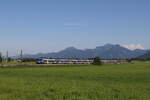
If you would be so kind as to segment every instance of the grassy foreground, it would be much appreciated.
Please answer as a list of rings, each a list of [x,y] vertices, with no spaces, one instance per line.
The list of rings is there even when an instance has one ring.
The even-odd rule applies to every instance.
[[[0,68],[0,100],[150,100],[150,62],[134,62],[133,64],[115,65],[91,66],[93,65],[85,66],[62,66],[44,67],[22,68]]]

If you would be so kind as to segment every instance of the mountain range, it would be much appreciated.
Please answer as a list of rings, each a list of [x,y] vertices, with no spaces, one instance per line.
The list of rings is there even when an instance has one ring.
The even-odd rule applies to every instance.
[[[138,59],[144,59],[142,60],[150,59],[150,51],[149,51],[143,55],[138,57]]]
[[[86,49],[84,50],[78,49],[74,47],[69,47],[63,50],[58,52],[48,53],[41,53],[33,55],[25,55],[22,57],[29,58],[37,58],[41,57],[58,58],[92,58],[98,56],[102,59],[125,59],[136,58],[143,55],[149,51],[147,50],[139,50],[141,49],[131,50],[126,48],[121,46],[121,45],[116,44],[116,45],[111,44],[107,44],[103,46],[99,46],[93,49]]]

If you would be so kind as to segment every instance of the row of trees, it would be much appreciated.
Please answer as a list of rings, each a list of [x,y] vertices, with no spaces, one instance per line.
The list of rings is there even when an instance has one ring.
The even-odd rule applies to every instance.
[[[4,62],[2,61],[10,62],[12,59],[9,57],[8,56],[5,58],[2,57],[2,53],[0,51],[0,63]]]

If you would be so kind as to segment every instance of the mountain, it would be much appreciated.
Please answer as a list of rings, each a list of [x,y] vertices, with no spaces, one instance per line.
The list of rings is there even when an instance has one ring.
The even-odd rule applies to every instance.
[[[150,59],[150,51],[148,51],[148,52],[141,56],[137,57],[139,59],[144,59],[142,60],[146,59]]]
[[[44,53],[46,54],[41,53],[34,55],[24,55],[24,57],[36,58],[41,57],[59,58],[91,58],[97,56],[101,57],[103,59],[120,59],[135,58],[142,55],[146,53],[146,50],[138,50],[140,49],[134,50],[130,50],[119,45],[105,44],[107,45],[97,47],[94,49],[88,49],[82,50],[72,47],[67,48],[59,52],[49,53]]]
[[[130,50],[119,45],[106,44],[106,45],[98,47],[97,46],[95,50],[94,48],[94,57],[97,56],[101,57],[103,59],[123,59],[132,58],[136,58],[136,57],[145,53],[145,50]]]

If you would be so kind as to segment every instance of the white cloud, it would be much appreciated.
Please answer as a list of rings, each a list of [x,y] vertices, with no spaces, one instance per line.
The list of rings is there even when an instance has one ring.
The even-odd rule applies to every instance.
[[[122,46],[131,50],[140,49],[145,49],[144,46],[143,46],[140,44],[130,44],[128,45],[122,45]]]

